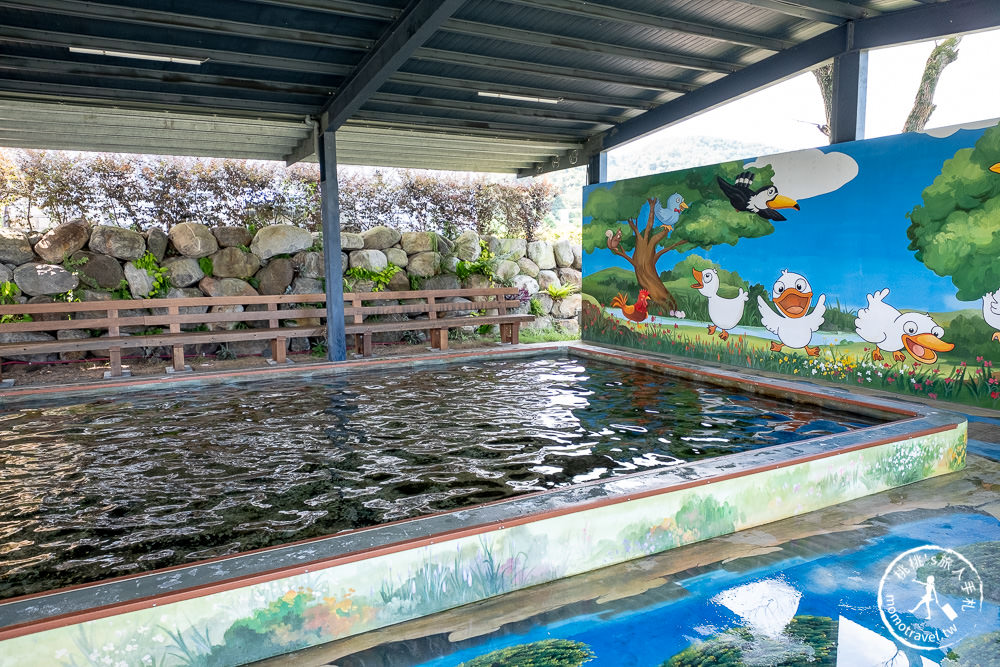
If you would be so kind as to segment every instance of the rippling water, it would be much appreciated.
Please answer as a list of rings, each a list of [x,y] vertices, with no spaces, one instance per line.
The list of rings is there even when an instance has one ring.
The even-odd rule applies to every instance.
[[[27,408],[0,415],[0,597],[7,597],[244,551],[601,478],[846,430],[874,423],[861,418],[757,398],[751,399],[648,372],[574,358],[501,361],[304,380],[269,381],[119,396],[86,404]]]

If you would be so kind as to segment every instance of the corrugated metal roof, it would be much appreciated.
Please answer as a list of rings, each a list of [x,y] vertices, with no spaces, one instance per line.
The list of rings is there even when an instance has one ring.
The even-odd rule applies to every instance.
[[[922,7],[925,0],[600,0],[468,0],[395,63],[380,43],[392,44],[392,33],[416,9],[434,10],[446,3],[417,0],[0,0],[0,146],[296,160],[310,155],[315,124],[345,90],[366,90],[338,132],[338,160],[343,163],[514,172],[577,154],[589,140],[653,109],[853,19]],[[357,74],[384,61],[384,83],[368,91]],[[987,0],[950,0],[975,6]]]

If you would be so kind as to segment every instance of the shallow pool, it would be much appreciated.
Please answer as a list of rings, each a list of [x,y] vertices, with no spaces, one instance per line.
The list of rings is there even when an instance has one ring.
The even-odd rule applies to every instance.
[[[757,397],[748,398],[644,370],[581,359],[534,358],[394,371],[364,372],[320,379],[269,381],[120,396],[87,404],[20,408],[0,416],[0,597],[7,597],[195,561],[572,484],[843,431],[876,423],[866,418]]]

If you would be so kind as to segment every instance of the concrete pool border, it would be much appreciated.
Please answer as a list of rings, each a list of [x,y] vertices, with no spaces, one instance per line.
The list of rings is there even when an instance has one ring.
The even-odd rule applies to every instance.
[[[328,365],[308,370],[309,375],[393,365],[421,365],[483,359],[502,359],[562,353],[658,370],[764,394],[884,416],[896,416],[896,421],[856,431],[589,483],[234,556],[0,602],[0,655],[35,656],[40,640],[47,646],[64,644],[73,626],[113,623],[115,619],[142,628],[141,616],[180,614],[190,621],[195,602],[216,608],[226,596],[251,604],[250,589],[263,589],[278,598],[306,589],[332,593],[315,599],[338,601],[327,633],[318,632],[309,646],[533,585],[801,513],[961,468],[965,460],[965,417],[932,407],[849,394],[845,391],[699,366],[689,362],[581,344],[555,344],[389,360],[373,366],[370,362]],[[387,615],[357,600],[380,590],[396,591],[400,573],[428,567],[471,567],[502,552],[524,554],[526,565],[506,579],[494,572],[489,595],[469,596],[464,590],[436,598],[437,606],[402,600],[400,613]],[[778,494],[751,518],[740,517],[741,500],[772,487]],[[289,375],[285,369],[260,369],[264,371],[214,374],[209,383]],[[681,526],[676,517],[691,515],[691,502],[713,517],[704,527]],[[281,653],[270,644],[248,648],[239,660],[258,659]],[[381,572],[381,584],[364,591],[358,567]],[[163,385],[133,377],[129,389]],[[718,521],[719,508],[725,508],[736,520]],[[551,549],[537,546],[559,534]],[[352,599],[345,580],[361,593]],[[213,627],[216,638],[226,640],[217,623]],[[590,533],[589,542],[579,540],[580,533]],[[635,529],[621,540],[623,527]],[[355,618],[347,629],[342,618]],[[324,601],[305,608],[323,608]]]

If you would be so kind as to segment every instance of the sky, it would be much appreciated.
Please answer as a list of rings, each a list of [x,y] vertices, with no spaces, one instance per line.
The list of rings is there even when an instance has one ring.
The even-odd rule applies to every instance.
[[[777,223],[775,233],[762,239],[743,239],[736,247],[718,246],[710,252],[694,250],[753,282],[770,286],[785,268],[805,274],[818,294],[824,291],[852,309],[865,305],[865,294],[889,286],[892,291],[890,302],[900,308],[943,311],[977,306],[954,299],[955,289],[948,278],[937,276],[915,261],[907,246],[905,214],[919,201],[920,192],[940,171],[941,163],[980,134],[963,132],[932,140],[923,135],[897,138],[893,151],[910,151],[906,169],[896,176],[892,161],[879,159],[879,142],[847,144],[842,149],[857,158],[862,172],[839,190],[802,201],[803,211],[788,211],[788,223]],[[824,111],[813,75],[807,73],[653,135],[618,150],[646,150],[684,135],[705,135],[771,145],[782,152],[817,147],[827,153],[835,151],[813,125],[799,121],[822,122]],[[937,107],[928,124],[928,129],[1000,117],[1000,86],[979,83],[996,81],[997,56],[990,53],[1000,38],[999,31],[964,36],[958,60],[945,70],[935,96]],[[897,135],[911,107],[914,94],[928,54],[935,44],[930,42],[870,52],[866,139]],[[870,238],[871,220],[879,220],[882,232],[869,243],[850,243],[848,247],[832,248],[819,231],[831,224],[841,228],[837,238]],[[603,250],[586,256],[587,274],[608,266],[630,268],[625,261]],[[866,203],[841,215],[831,208],[844,200]],[[683,257],[673,252],[658,262],[659,271],[668,270]],[[639,175],[609,173],[609,181]],[[796,249],[775,258],[775,247]],[[900,268],[913,267],[907,277],[896,275]],[[837,255],[838,262],[829,262],[830,251]],[[733,154],[734,159],[757,157]]]
[[[671,141],[674,137],[703,135],[770,145],[783,151],[826,145],[827,140],[812,123],[825,123],[823,107],[814,75],[806,73],[616,149],[624,154],[634,151],[640,152]],[[935,98],[936,109],[927,127],[943,127],[971,121],[1000,117],[1000,86],[996,85],[999,57],[1000,30],[964,35],[959,51],[959,58],[945,69],[938,86]],[[911,106],[927,58],[936,42],[923,42],[915,44],[870,51],[865,139],[899,133]],[[643,174],[609,172],[608,179],[614,180]],[[733,154],[732,158],[753,157]]]

